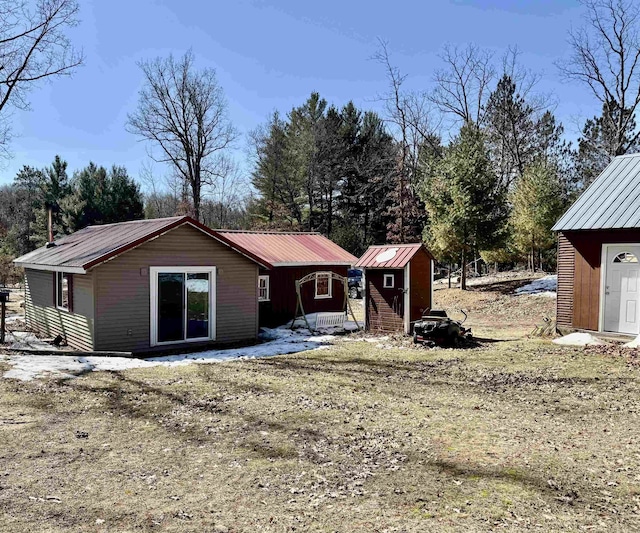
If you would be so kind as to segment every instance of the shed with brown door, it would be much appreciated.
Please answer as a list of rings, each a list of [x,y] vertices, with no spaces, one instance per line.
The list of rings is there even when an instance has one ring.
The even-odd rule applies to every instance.
[[[558,257],[557,324],[560,329],[572,330],[576,329],[637,335],[640,331],[640,154],[617,156],[557,222],[553,229],[558,232]]]
[[[432,308],[433,286],[433,256],[422,243],[409,244],[379,245],[369,247],[355,266],[364,270],[365,286],[365,318],[367,330],[378,332],[398,332],[411,333],[412,323],[420,319],[424,311]]]

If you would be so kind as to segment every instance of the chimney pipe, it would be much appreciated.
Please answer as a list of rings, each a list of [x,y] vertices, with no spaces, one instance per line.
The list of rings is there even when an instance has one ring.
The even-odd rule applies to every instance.
[[[47,205],[48,217],[48,242],[46,243],[46,247],[48,248],[56,246],[54,240],[53,230],[53,226],[52,213],[53,209],[51,205]]]

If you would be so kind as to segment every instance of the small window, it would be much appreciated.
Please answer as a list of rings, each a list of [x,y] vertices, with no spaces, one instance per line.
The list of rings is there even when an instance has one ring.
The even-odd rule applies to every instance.
[[[615,257],[613,261],[615,263],[638,263],[638,260],[636,256],[632,253],[626,252],[622,252]]]
[[[332,298],[331,272],[316,272],[315,289],[315,298],[317,299],[328,298]]]
[[[384,274],[383,283],[383,288],[394,288],[395,282],[395,275],[393,274]]]
[[[70,311],[70,296],[71,278],[71,274],[60,272],[56,272],[56,307],[60,309]]]
[[[258,301],[270,301],[270,292],[269,275],[262,275],[258,277]]]

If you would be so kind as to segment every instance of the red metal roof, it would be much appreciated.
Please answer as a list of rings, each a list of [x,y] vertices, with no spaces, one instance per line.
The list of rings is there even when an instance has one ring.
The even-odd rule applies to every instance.
[[[134,221],[102,225],[90,226],[55,241],[55,246],[39,248],[16,259],[16,264],[30,268],[76,272],[83,272],[183,224],[191,225],[261,265],[270,268],[270,264],[257,257],[249,251],[235,245],[219,234],[188,216]]]
[[[274,266],[323,265],[343,265],[350,266],[356,263],[357,258],[321,234],[315,233],[283,232],[262,232],[217,230],[218,234],[239,247],[249,251],[258,257]]]
[[[356,264],[356,268],[404,268],[406,265],[419,250],[423,248],[431,255],[421,242],[411,244],[402,244],[380,245],[370,246]]]

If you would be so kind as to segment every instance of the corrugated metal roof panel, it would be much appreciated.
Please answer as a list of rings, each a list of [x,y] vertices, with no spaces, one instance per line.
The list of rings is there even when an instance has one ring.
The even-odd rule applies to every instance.
[[[145,220],[103,225],[90,226],[55,241],[55,246],[39,248],[15,260],[17,264],[35,264],[45,266],[84,268],[88,264],[145,236],[153,233],[174,223],[183,217],[174,217],[170,218]]]
[[[15,264],[31,267],[58,270],[87,270],[130,249],[184,224],[190,224],[228,246],[233,246],[223,236],[187,216],[134,221],[103,225],[90,226],[55,241],[55,246],[39,248],[16,259]],[[270,267],[270,263],[262,261],[250,252],[237,246],[237,251],[263,266]]]
[[[583,193],[578,199],[564,214],[553,227],[553,231],[559,231],[632,228],[640,227],[640,153],[616,157]]]
[[[268,262],[274,266],[290,266],[310,264],[327,265],[352,265],[356,262],[357,258],[321,234],[315,233],[281,232],[263,232],[216,230],[220,235]]]
[[[365,268],[404,268],[412,258],[424,245],[421,243],[413,243],[411,244],[403,244],[381,245],[370,246],[356,264],[356,267]]]

